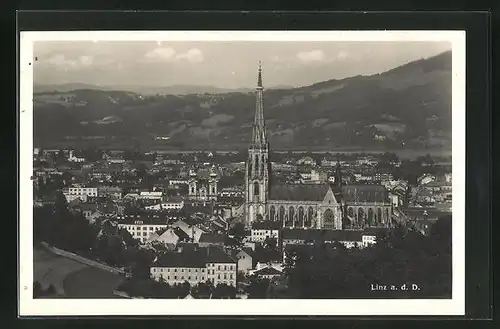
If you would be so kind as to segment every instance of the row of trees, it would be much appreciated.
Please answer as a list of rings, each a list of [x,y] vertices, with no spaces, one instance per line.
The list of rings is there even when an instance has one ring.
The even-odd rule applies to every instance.
[[[415,231],[409,230],[403,227],[398,227],[388,235],[380,237],[378,243],[374,246],[363,249],[354,248],[347,251],[341,244],[337,244],[333,251],[320,242],[314,244],[314,248],[290,250],[287,255],[286,271],[288,278],[288,294],[293,297],[300,298],[362,298],[385,297],[422,298],[451,298],[451,275],[452,271],[451,258],[451,215],[440,219],[433,227],[429,236],[425,236]],[[372,290],[372,285],[389,286],[388,290]],[[417,290],[405,290],[400,287],[409,287],[414,283],[420,288]],[[391,290],[392,284],[397,289]]]
[[[56,294],[56,290],[55,288],[52,284],[47,287],[47,289],[43,289],[42,285],[37,281],[35,281],[33,285],[33,298],[48,297],[52,296]]]
[[[195,298],[200,299],[200,298],[225,299],[229,298],[233,299],[236,298],[237,291],[235,287],[224,284],[219,284],[215,286],[209,281],[205,282],[201,282],[194,286],[192,286],[186,281],[183,283],[170,285],[166,282],[162,280],[158,281],[151,278],[139,278],[133,277],[133,278],[123,282],[118,288],[118,290],[125,292],[132,297],[155,298],[184,298],[189,294]]]

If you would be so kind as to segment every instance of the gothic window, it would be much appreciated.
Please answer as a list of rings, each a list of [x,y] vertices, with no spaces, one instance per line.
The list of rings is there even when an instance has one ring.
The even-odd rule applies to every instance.
[[[353,218],[354,216],[354,212],[352,207],[349,207],[347,212],[348,216],[348,217]]]
[[[288,217],[287,226],[291,226],[294,221],[294,209],[291,205],[289,208],[288,215]]]
[[[300,205],[298,212],[298,218],[299,226],[304,226],[304,208],[301,206]]]
[[[377,213],[377,221],[379,225],[383,222],[382,217],[382,212],[381,208],[378,208]]]
[[[259,160],[258,155],[255,155],[255,170],[257,171],[259,167]]]
[[[211,188],[211,193],[212,195],[215,194],[215,188],[213,185]]]
[[[285,210],[283,206],[282,205],[279,209],[279,220],[281,224],[283,224],[285,219]]]
[[[266,156],[262,155],[261,164],[261,174],[264,174],[265,168],[265,157]]]
[[[259,186],[258,182],[254,182],[254,195],[259,195]]]
[[[195,192],[194,186],[192,186],[191,189],[191,193],[194,194]]]
[[[368,211],[368,215],[367,217],[368,221],[368,225],[372,226],[373,224],[374,226],[374,213],[372,208],[369,208]]]
[[[272,221],[276,220],[275,219],[275,214],[276,216],[275,211],[276,213],[275,208],[276,207],[272,206],[270,208],[269,215],[270,213],[270,218],[268,218]]]
[[[312,207],[310,206],[308,209],[306,225],[308,227],[310,227],[313,219],[313,215],[314,211]]]
[[[362,207],[358,208],[358,224],[363,225],[362,223],[364,223],[364,212],[362,208],[360,208]]]
[[[334,229],[335,227],[335,219],[333,211],[330,209],[328,209],[324,212],[323,217],[323,224],[324,228],[329,229]]]

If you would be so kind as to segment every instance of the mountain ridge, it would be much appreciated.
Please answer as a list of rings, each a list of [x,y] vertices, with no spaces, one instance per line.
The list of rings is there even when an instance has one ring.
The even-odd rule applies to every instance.
[[[449,148],[451,144],[451,52],[445,52],[436,56],[411,62],[378,74],[323,81],[311,85],[286,89],[266,88],[264,96],[265,115],[271,143],[279,148],[331,149],[341,147],[349,147],[370,149],[411,147],[418,148]],[[250,137],[256,98],[252,91],[216,93],[199,93],[184,95],[141,95],[133,92],[114,90],[81,89],[63,92],[35,93],[35,141],[42,143],[61,141],[81,143],[92,139],[94,144],[129,144],[133,143],[168,149],[184,148],[197,149],[211,148],[230,149],[246,147]],[[159,135],[170,138],[158,140]]]

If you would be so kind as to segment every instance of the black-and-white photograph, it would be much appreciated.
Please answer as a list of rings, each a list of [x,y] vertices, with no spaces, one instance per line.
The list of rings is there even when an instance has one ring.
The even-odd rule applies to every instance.
[[[268,307],[305,299],[324,303],[321,310],[301,304],[309,312],[344,315],[334,302],[348,299],[357,312],[397,313],[396,306],[418,301],[430,309],[433,301],[445,301],[443,313],[463,312],[464,256],[464,139],[455,137],[465,133],[463,94],[464,74],[463,51],[464,35],[459,32],[368,32],[308,34],[290,32],[216,33],[156,32],[63,32],[39,33],[21,45],[22,58],[29,58],[29,65],[21,64],[21,94],[29,113],[21,117],[21,155],[28,163],[22,162],[21,173],[31,178],[21,189],[24,199],[21,222],[21,279],[32,305],[69,305],[80,300],[94,314],[124,300],[150,300],[183,310],[182,304],[202,300],[208,308],[220,299],[231,300],[234,315],[248,307]],[[84,315],[84,307],[65,312]],[[113,299],[96,304],[92,299]]]

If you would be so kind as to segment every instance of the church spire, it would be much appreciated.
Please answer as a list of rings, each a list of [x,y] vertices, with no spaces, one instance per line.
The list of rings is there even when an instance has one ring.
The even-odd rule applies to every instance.
[[[255,117],[253,129],[253,133],[252,146],[255,148],[267,148],[267,135],[264,117],[263,100],[262,70],[261,63],[259,60],[258,77],[256,92],[256,102]]]
[[[262,88],[262,72],[261,61],[259,61],[258,78],[258,82],[257,86],[258,88]]]

